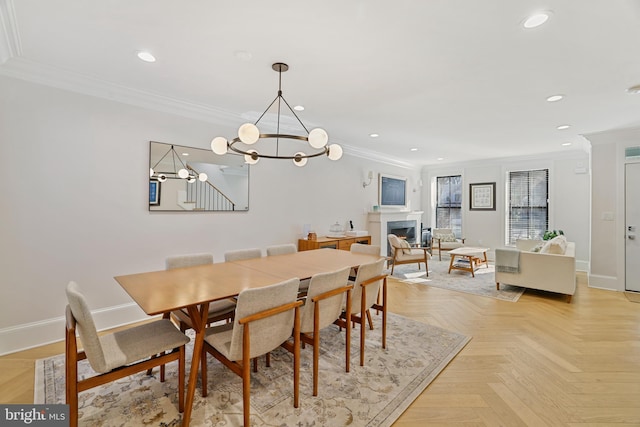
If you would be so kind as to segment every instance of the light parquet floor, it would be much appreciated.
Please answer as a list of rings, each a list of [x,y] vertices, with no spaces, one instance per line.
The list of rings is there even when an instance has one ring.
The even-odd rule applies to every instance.
[[[581,274],[577,291],[569,305],[564,296],[527,290],[516,304],[417,284],[406,284],[392,279],[389,283],[389,309],[395,313],[472,336],[472,340],[393,425],[398,427],[447,426],[470,427],[567,426],[571,427],[640,426],[640,304],[631,302],[621,293],[588,288],[585,275]],[[0,403],[33,403],[33,360],[64,352],[64,345],[59,343],[0,357]]]

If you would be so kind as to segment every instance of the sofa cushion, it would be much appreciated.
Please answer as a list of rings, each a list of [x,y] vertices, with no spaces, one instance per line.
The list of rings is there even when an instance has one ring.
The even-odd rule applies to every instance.
[[[548,241],[544,245],[540,250],[540,253],[557,254],[564,255],[567,245],[567,241],[565,235],[559,235]]]

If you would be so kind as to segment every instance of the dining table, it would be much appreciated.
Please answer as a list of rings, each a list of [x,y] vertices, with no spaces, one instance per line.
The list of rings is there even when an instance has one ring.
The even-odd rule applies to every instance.
[[[272,285],[291,278],[310,279],[314,274],[329,272],[348,267],[356,268],[361,265],[379,260],[380,256],[333,249],[318,249],[288,254],[174,269],[115,276],[115,279],[147,315],[154,316],[185,308],[191,319],[195,334],[190,373],[188,379],[182,426],[189,426],[197,381],[197,377],[207,324],[208,309],[211,302],[235,297],[244,290]]]

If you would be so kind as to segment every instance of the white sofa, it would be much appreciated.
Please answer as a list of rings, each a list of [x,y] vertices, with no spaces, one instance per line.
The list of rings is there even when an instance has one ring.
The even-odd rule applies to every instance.
[[[570,302],[576,288],[575,247],[575,242],[568,242],[561,236],[545,243],[546,247],[541,248],[539,252],[535,252],[535,248],[540,248],[542,241],[530,240],[517,240],[516,248],[519,252],[519,272],[515,273],[497,271],[506,263],[505,258],[509,256],[507,252],[496,250],[496,267],[495,278],[497,290],[500,283],[565,294],[569,297],[567,302]],[[556,239],[561,244],[553,246]]]

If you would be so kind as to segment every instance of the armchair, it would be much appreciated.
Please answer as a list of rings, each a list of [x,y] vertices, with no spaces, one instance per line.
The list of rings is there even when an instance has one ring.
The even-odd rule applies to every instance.
[[[433,255],[433,251],[437,249],[438,251],[439,260],[441,261],[443,259],[441,257],[442,251],[448,251],[459,248],[463,246],[465,242],[465,238],[456,238],[454,233],[452,229],[448,228],[434,228],[432,232],[431,251]]]
[[[418,268],[420,268],[420,263],[424,262],[425,264],[426,275],[428,276],[428,265],[427,261],[431,256],[428,251],[430,249],[426,247],[411,247],[409,243],[394,234],[389,234],[388,239],[392,253],[392,265],[391,274],[393,274],[394,268],[398,264],[418,263]]]

